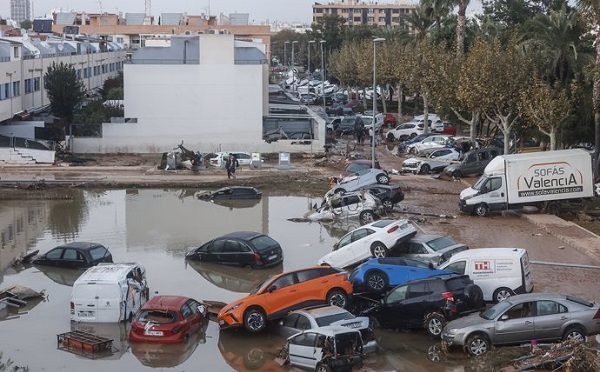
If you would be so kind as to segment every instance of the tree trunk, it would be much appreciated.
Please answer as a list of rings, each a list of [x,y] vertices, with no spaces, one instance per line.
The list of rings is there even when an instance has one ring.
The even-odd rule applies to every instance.
[[[427,96],[428,95],[424,94],[421,96],[423,97],[424,115],[424,132],[425,134],[429,133],[428,114],[428,103]]]
[[[398,83],[398,87],[397,91],[398,97],[398,114],[399,118],[403,116],[402,106],[403,102],[403,91],[400,83]]]
[[[382,110],[385,116],[386,113],[387,115],[387,105],[386,103],[387,99],[387,94],[382,94]],[[382,89],[382,93],[384,92]],[[389,92],[389,90],[386,91]]]
[[[596,40],[596,70],[594,75],[593,92],[594,123],[595,129],[595,140],[594,163],[594,171],[595,179],[598,179],[600,176],[600,70],[600,33],[597,33]]]
[[[456,49],[456,53],[457,57],[462,58],[464,51],[465,36],[466,24],[466,9],[468,4],[468,0],[460,0],[458,8],[458,14],[456,30],[456,36],[457,40]]]
[[[477,112],[473,112],[470,127],[470,137],[472,142],[475,143],[476,139],[476,135],[477,127],[479,123],[479,113]]]

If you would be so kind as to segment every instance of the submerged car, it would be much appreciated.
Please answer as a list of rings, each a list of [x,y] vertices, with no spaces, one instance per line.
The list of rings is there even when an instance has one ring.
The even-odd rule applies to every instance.
[[[272,238],[261,233],[249,231],[238,231],[214,239],[191,251],[186,254],[186,259],[230,265],[255,268],[263,268],[277,265],[283,261],[283,253],[280,244]]]
[[[106,263],[113,263],[112,256],[108,249],[101,244],[88,242],[73,242],[56,247],[44,254],[34,257],[31,261],[33,265],[39,265],[78,269],[91,267],[103,262]]]
[[[172,343],[180,343],[188,341],[195,333],[201,330],[207,318],[207,307],[203,304],[191,298],[180,296],[173,296],[157,295],[146,302],[137,314],[132,322],[129,337],[129,342],[149,342]]]
[[[197,194],[197,198],[201,200],[213,201],[230,200],[240,200],[257,199],[261,199],[262,195],[260,191],[253,187],[237,186],[229,186],[213,191],[202,192]]]
[[[341,268],[349,267],[372,257],[384,257],[388,255],[391,249],[399,243],[412,237],[417,233],[416,228],[406,220],[379,220],[360,227],[348,233],[334,244],[333,251],[320,258],[317,264],[324,265],[324,264]]]
[[[533,339],[540,341],[554,341],[558,340],[573,341],[584,341],[587,336],[600,333],[600,308],[599,304],[567,295],[552,293],[533,293],[511,296],[483,312],[455,320],[447,324],[442,333],[443,342],[451,346],[455,345],[463,347],[470,355],[480,355],[485,353],[494,345],[528,343]]]
[[[448,270],[438,270],[433,268],[431,264],[416,260],[398,257],[382,257],[370,259],[353,270],[350,276],[350,280],[354,287],[354,292],[367,291],[378,293],[382,292],[391,287],[395,287],[409,281],[433,276],[453,274],[453,272]]]
[[[377,343],[375,339],[373,330],[369,327],[369,319],[366,317],[357,317],[348,311],[337,306],[323,305],[293,311],[280,321],[276,332],[284,337],[288,337],[297,333],[310,329],[332,325],[344,326],[352,329],[356,329],[360,331],[364,345],[363,348],[364,353],[369,353],[377,351]]]
[[[326,195],[321,206],[311,211],[305,215],[306,219],[317,221],[329,220],[329,221],[345,219],[358,218],[361,222],[366,223],[374,221],[381,212],[381,201],[369,193],[365,192],[354,192],[338,194],[332,192]]]
[[[288,338],[286,346],[289,359],[290,365],[304,368],[308,368],[317,371],[349,371],[362,364],[363,354],[363,343],[359,330],[341,326],[326,326],[304,331]]]
[[[476,285],[465,275],[450,274],[411,281],[405,284],[396,287],[386,294],[382,301],[374,301],[358,313],[362,316],[367,316],[371,319],[373,328],[410,329],[418,329],[424,327],[429,334],[434,337],[439,337],[447,321],[481,310],[485,305],[481,289]]]
[[[366,186],[374,184],[389,184],[390,180],[386,172],[380,169],[372,168],[358,170],[356,173],[350,176],[346,177],[339,181],[337,185],[335,185],[334,190],[335,193],[342,193],[359,190]]]
[[[283,318],[289,311],[320,304],[328,304],[343,307],[347,305],[348,298],[352,293],[352,286],[348,279],[348,274],[344,271],[327,266],[320,266],[285,272],[268,279],[258,286],[247,296],[226,305],[221,309],[218,315],[219,328],[238,328],[242,327],[251,332],[262,332],[266,327],[268,321]]]
[[[426,262],[431,263],[435,266],[439,266],[450,258],[454,254],[468,249],[468,246],[457,242],[450,237],[446,236],[431,234],[420,234],[398,245],[395,251],[398,255]]]

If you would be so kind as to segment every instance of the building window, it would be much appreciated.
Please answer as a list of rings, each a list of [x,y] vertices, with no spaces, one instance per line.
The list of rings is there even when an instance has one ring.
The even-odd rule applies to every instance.
[[[18,82],[13,82],[13,86],[12,88],[13,92],[13,96],[20,96],[20,82],[16,81]]]
[[[374,9],[370,8],[368,9],[368,13],[374,13]]]
[[[41,87],[41,78],[39,77],[35,77],[34,80],[34,87],[33,85],[34,91],[39,91]]]
[[[399,9],[394,9],[392,10],[393,14],[398,14],[399,13]]]
[[[374,22],[374,17],[367,17],[367,22],[372,23]]]
[[[20,58],[20,56],[19,47],[13,47],[13,57],[16,58]]]
[[[25,90],[25,94],[31,93],[32,92],[32,88],[31,86],[32,80],[30,79],[25,79],[24,84]]]
[[[362,21],[361,17],[354,17],[354,21],[357,22],[361,22]]]
[[[314,13],[323,13],[323,9],[319,8],[315,9],[314,8]]]
[[[380,23],[384,23],[386,22],[386,18],[384,17],[379,17],[379,21]]]

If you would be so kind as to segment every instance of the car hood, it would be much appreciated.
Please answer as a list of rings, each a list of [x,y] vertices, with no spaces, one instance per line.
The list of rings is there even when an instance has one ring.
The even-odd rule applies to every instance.
[[[472,326],[477,325],[483,328],[487,328],[486,323],[491,321],[485,319],[480,316],[480,313],[474,313],[463,317],[461,317],[450,322],[446,325],[445,329],[460,329]]]
[[[419,163],[425,159],[423,158],[418,158],[415,157],[404,160],[403,163],[405,165],[410,165]]]
[[[332,251],[319,259],[317,263],[319,265],[327,264],[333,267],[336,267],[341,268],[345,267],[345,262],[341,259],[343,255],[338,254],[339,251]]]
[[[345,177],[338,183],[341,184],[342,184],[350,182],[355,180],[359,178],[359,176],[355,175],[352,175]]]
[[[457,253],[468,249],[467,245],[461,244],[457,244],[453,245],[437,251],[441,258],[440,260],[440,264],[445,262],[453,255]]]
[[[474,189],[471,187],[465,189],[460,192],[460,199],[463,200],[470,198],[478,194],[479,191]]]

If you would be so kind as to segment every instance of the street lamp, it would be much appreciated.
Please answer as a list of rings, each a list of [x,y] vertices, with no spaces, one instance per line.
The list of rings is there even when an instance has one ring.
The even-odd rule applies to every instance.
[[[310,76],[311,71],[310,68],[311,58],[310,60],[311,52],[311,44],[315,43],[315,40],[312,40],[308,41],[308,60],[307,67],[308,73]]]
[[[292,50],[291,54],[292,54],[291,58],[292,72],[293,86],[293,90],[296,91],[296,87],[295,68],[295,60],[294,45],[299,42],[297,41],[292,41]]]
[[[321,58],[321,91],[323,107],[324,113],[326,113],[324,90],[324,59],[323,46],[326,41],[324,40],[320,40]]]
[[[288,66],[287,61],[287,45],[291,42],[289,41],[285,41],[284,44],[284,65],[287,66]]]
[[[373,98],[373,107],[372,130],[372,144],[371,142],[372,148],[372,168],[375,168],[375,135],[376,137],[375,123],[377,110],[376,93],[376,43],[379,42],[385,41],[385,38],[374,38],[373,41],[373,94],[372,92]]]

